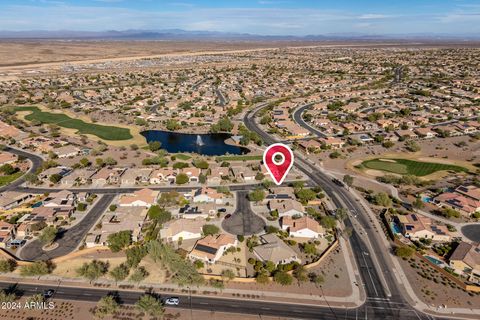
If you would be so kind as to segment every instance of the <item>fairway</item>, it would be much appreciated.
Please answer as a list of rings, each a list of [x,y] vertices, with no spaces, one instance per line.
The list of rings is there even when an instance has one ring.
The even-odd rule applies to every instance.
[[[89,134],[97,136],[101,139],[114,141],[115,140],[127,140],[133,138],[129,129],[125,128],[88,123],[78,119],[74,119],[64,114],[47,112],[42,111],[37,107],[32,106],[30,107],[16,107],[14,111],[29,111],[33,113],[26,115],[25,120],[31,121],[35,120],[39,121],[43,124],[55,124],[61,127],[78,130],[78,134]]]
[[[260,155],[235,155],[231,156],[220,156],[216,157],[216,161],[247,161],[262,160],[263,157]]]
[[[468,169],[458,166],[453,165],[429,162],[421,162],[412,160],[404,159],[373,159],[362,162],[362,164],[365,168],[377,170],[399,174],[403,175],[408,174],[414,175],[419,177],[428,175],[438,171],[447,171],[464,172],[468,172]]]

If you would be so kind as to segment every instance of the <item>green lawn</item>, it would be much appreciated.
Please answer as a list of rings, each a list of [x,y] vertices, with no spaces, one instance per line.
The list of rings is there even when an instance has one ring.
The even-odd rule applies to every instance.
[[[384,171],[403,175],[408,174],[419,176],[425,176],[433,173],[439,171],[447,171],[464,172],[468,172],[468,169],[459,166],[437,163],[427,162],[423,162],[405,159],[387,159],[390,161],[385,161],[381,159],[373,159],[362,162],[364,168]]]
[[[222,156],[216,157],[216,161],[220,162],[221,161],[245,161],[262,160],[262,155],[235,155],[233,156]]]
[[[184,154],[175,154],[176,159],[183,160],[185,161],[191,159],[191,156]]]
[[[108,126],[91,123],[87,123],[79,119],[74,119],[64,114],[53,113],[41,111],[38,107],[32,106],[28,107],[16,107],[14,111],[29,111],[33,112],[24,118],[29,121],[36,120],[46,124],[55,124],[61,127],[76,129],[81,134],[91,134],[105,140],[127,140],[133,138],[129,129],[112,126]]]
[[[23,174],[23,172],[17,172],[11,175],[1,176],[0,177],[0,186],[3,186],[9,184],[14,181],[21,177]]]

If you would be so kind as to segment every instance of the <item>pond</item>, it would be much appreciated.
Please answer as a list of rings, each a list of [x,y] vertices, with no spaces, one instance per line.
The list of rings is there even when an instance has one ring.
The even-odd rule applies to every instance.
[[[140,133],[146,138],[147,142],[158,141],[161,143],[161,148],[171,153],[182,153],[187,152],[210,156],[230,154],[235,155],[245,154],[249,152],[248,149],[240,146],[230,145],[225,143],[225,140],[231,137],[231,134],[222,133],[200,134],[190,134],[173,132],[158,130],[147,130]]]

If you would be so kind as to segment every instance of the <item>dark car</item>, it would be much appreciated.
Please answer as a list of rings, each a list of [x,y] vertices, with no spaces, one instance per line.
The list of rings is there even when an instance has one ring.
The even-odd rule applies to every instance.
[[[219,208],[217,211],[220,213],[225,213],[226,212],[226,208]]]
[[[225,219],[227,219],[231,217],[231,214],[227,214],[225,217]]]
[[[47,289],[49,290],[45,290],[43,293],[44,298],[47,299],[53,297],[53,296],[55,292],[55,290],[51,289]]]

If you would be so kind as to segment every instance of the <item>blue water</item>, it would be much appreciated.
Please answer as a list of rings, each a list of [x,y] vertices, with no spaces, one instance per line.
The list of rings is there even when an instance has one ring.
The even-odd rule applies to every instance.
[[[443,264],[443,262],[433,257],[429,256],[426,256],[424,257],[433,263],[437,265],[439,265]]]
[[[30,207],[35,208],[42,206],[43,202],[42,201],[38,201],[40,202],[37,202]]]
[[[427,203],[431,202],[432,198],[430,197],[424,196],[423,198],[422,196],[422,201],[426,203]]]
[[[249,150],[246,148],[238,146],[226,144],[224,141],[232,136],[226,133],[204,134],[199,135],[203,143],[202,145],[197,145],[197,134],[189,134],[172,132],[157,130],[147,130],[140,133],[146,138],[147,142],[156,141],[161,142],[161,148],[171,153],[181,153],[183,152],[196,153],[209,156],[230,154],[235,155],[246,154]]]
[[[401,227],[396,224],[392,222],[391,225],[392,228],[394,233],[399,234],[403,233],[402,232],[402,231]]]

